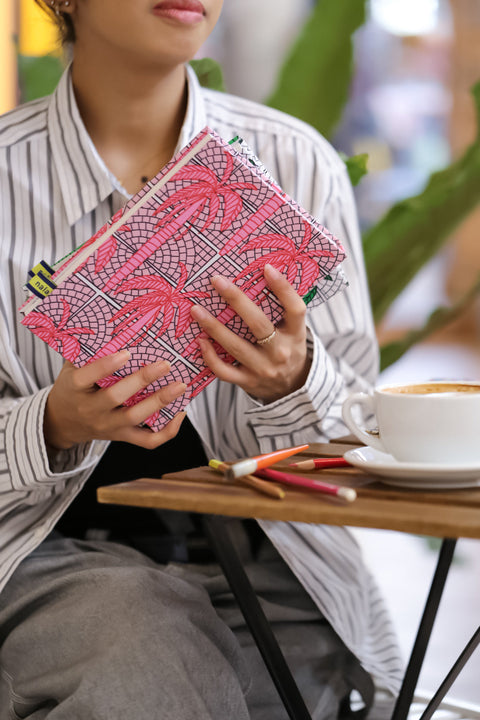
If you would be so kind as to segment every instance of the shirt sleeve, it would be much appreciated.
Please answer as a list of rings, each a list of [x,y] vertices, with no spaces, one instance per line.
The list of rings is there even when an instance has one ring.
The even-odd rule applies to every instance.
[[[310,167],[315,168],[309,186],[303,192],[303,197],[295,199],[337,237],[344,247],[347,256],[342,265],[349,285],[327,302],[307,311],[308,347],[312,361],[309,374],[304,386],[293,393],[268,404],[259,403],[238,388],[216,381],[191,403],[189,414],[209,450],[217,456],[226,459],[302,443],[324,441],[347,432],[341,416],[342,404],[347,395],[355,391],[369,389],[378,375],[379,358],[378,347],[372,315],[356,209],[351,184],[344,164],[333,150],[324,142],[317,147],[309,148]],[[215,422],[221,429],[220,435],[215,429]],[[311,202],[305,202],[309,195]]]
[[[43,434],[43,419],[46,402],[50,386],[26,397],[14,397],[9,387],[4,383],[0,388],[0,475],[2,490],[7,491],[17,490],[22,493],[46,485],[54,485],[72,477],[80,478],[94,467],[108,443],[98,441],[78,445],[71,449],[60,451],[50,462]]]
[[[341,407],[347,395],[355,391],[368,389],[376,379],[378,372],[378,346],[373,322],[356,212],[351,185],[346,170],[334,176],[330,202],[325,211],[323,224],[341,240],[347,252],[347,257],[342,266],[348,282],[348,286],[330,300],[311,310],[307,315],[307,325],[310,332],[309,343],[312,349],[312,364],[305,386],[294,393],[269,404],[252,408],[246,412],[256,434],[262,437],[269,434],[274,444],[284,428],[284,442],[293,444],[324,440],[346,432],[341,416]]]

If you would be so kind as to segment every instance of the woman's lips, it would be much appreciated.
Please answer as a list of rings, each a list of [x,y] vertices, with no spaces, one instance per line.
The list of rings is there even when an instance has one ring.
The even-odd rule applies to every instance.
[[[171,19],[186,24],[194,24],[200,22],[203,18],[205,14],[204,6],[197,0],[164,0],[156,4],[152,12],[157,16]]]

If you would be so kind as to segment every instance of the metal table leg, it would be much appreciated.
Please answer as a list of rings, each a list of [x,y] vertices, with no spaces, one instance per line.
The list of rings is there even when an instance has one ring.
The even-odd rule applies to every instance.
[[[226,519],[219,516],[204,516],[203,521],[205,532],[237,601],[252,635],[257,645],[291,720],[311,720],[311,716],[302,697],[262,608],[246,574],[230,536]]]
[[[476,631],[459,656],[449,672],[435,694],[432,698],[419,720],[430,720],[450,688],[470,657],[480,643],[480,626]]]
[[[415,641],[399,695],[397,699],[391,720],[406,720],[411,705],[433,626],[456,545],[456,539],[447,538],[443,540],[438,559],[437,565],[425,606]]]

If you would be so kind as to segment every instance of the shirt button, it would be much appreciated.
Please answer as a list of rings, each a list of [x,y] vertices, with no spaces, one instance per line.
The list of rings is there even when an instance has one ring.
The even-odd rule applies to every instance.
[[[43,527],[40,527],[36,528],[33,534],[34,538],[41,538],[45,534],[45,530]]]

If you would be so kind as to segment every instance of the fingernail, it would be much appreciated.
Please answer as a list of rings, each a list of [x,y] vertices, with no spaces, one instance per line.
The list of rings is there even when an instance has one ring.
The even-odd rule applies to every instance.
[[[228,289],[231,285],[230,281],[220,275],[213,275],[210,279],[213,286],[218,290],[223,291]]]
[[[268,263],[264,265],[264,271],[268,274],[273,278],[278,278],[282,276],[282,272],[281,274],[275,267]]]
[[[130,357],[131,353],[128,349],[124,348],[124,349],[117,351],[113,356],[115,359],[127,361]]]
[[[204,320],[208,318],[209,314],[202,306],[198,305],[193,305],[190,311],[193,318],[200,321]]]
[[[183,381],[179,383],[172,386],[172,389],[175,394],[175,397],[179,397],[180,395],[184,394],[187,388],[187,386]]]
[[[156,370],[160,370],[165,372],[165,373],[169,371],[171,366],[169,361],[163,360],[152,363]]]

